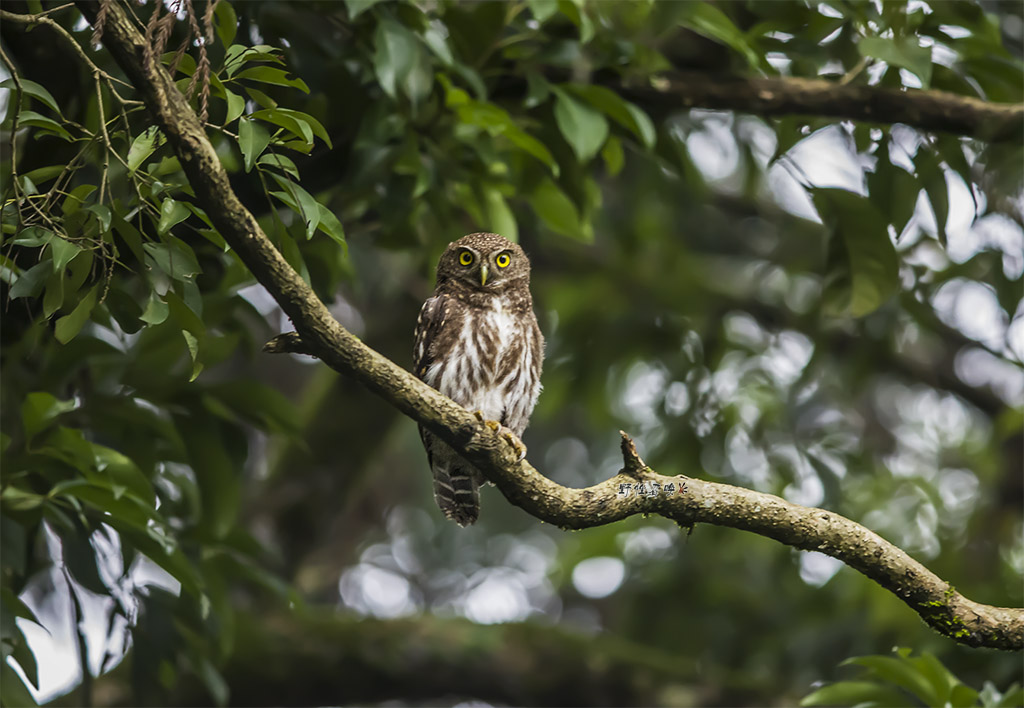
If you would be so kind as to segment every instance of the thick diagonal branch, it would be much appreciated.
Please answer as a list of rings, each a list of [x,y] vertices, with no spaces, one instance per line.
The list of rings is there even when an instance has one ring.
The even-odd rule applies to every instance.
[[[764,535],[796,548],[821,551],[839,559],[890,590],[922,616],[936,630],[967,645],[1012,649],[1024,647],[1024,610],[988,606],[968,600],[918,562],[871,531],[834,513],[795,505],[774,496],[732,486],[681,477],[661,477],[643,464],[628,438],[623,437],[624,471],[610,480],[586,489],[567,489],[546,478],[473,415],[370,348],[342,327],[278,252],[232,190],[227,175],[193,110],[165,71],[147,54],[143,36],[131,25],[120,5],[112,4],[106,20],[103,41],[144,99],[155,121],[168,138],[201,204],[219,232],[292,320],[304,351],[356,380],[455,447],[497,485],[507,499],[539,519],[570,529],[603,525],[636,514],[656,513],[687,527],[700,522],[733,527]],[[660,484],[661,493],[649,495],[620,494],[620,484]],[[82,1],[79,6],[89,19],[94,15],[95,5]],[[676,486],[672,494],[663,493],[668,484]]]

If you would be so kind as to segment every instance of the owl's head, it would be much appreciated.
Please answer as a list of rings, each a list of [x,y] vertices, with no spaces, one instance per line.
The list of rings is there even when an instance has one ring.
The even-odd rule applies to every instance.
[[[517,245],[497,234],[482,232],[467,235],[449,244],[439,261],[437,272],[439,283],[447,279],[456,279],[464,282],[474,289],[485,291],[499,289],[505,284],[523,279],[528,283],[530,271],[530,264],[523,250]]]

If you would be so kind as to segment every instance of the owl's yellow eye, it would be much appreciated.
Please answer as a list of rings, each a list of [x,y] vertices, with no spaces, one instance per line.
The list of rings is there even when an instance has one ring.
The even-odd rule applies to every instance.
[[[459,263],[464,266],[468,266],[472,264],[474,259],[472,253],[467,250],[463,250],[459,256]]]
[[[506,253],[502,253],[497,256],[495,260],[495,264],[500,268],[505,268],[510,264],[511,260],[510,255]]]

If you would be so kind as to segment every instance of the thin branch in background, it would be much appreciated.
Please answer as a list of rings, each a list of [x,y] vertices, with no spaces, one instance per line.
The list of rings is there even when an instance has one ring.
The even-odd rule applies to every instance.
[[[18,202],[23,195],[18,181],[17,168],[17,139],[18,125],[24,92],[19,75],[10,59],[0,45],[0,57],[15,85],[15,100],[9,110],[13,110],[12,125],[10,133],[11,182],[15,201]],[[20,208],[18,208],[19,224],[21,224]]]
[[[100,184],[98,203],[103,204],[105,199],[109,176],[109,156],[113,148],[110,141],[106,126],[106,122],[100,77],[96,74],[94,78],[99,119],[99,123],[104,150],[103,151],[103,165]]]

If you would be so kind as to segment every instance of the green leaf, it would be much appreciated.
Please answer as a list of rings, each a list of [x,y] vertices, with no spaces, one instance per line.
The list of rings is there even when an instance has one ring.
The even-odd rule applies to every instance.
[[[726,45],[743,55],[751,68],[757,68],[761,63],[760,57],[747,42],[743,34],[729,18],[717,7],[707,2],[684,2],[675,6],[683,11],[679,23],[697,33]]]
[[[624,154],[621,141],[616,136],[610,136],[601,152],[603,158],[609,175],[614,177],[618,175],[624,165]]]
[[[61,114],[59,107],[54,98],[46,88],[35,82],[24,78],[20,78],[21,89],[26,94],[41,101],[55,112]],[[9,78],[0,83],[0,89],[9,89],[13,92],[17,86],[13,78]]]
[[[229,90],[226,90],[226,97],[227,107],[224,125],[228,125],[241,116],[245,109],[245,99],[241,96]]]
[[[582,98],[616,122],[632,132],[638,137],[642,145],[649,149],[653,147],[657,139],[656,130],[653,123],[643,110],[631,103],[626,101],[613,91],[604,87],[595,85],[571,84],[565,87]]]
[[[17,663],[21,668],[30,684],[38,690],[39,685],[37,660],[21,630],[15,624],[15,629],[16,635],[14,648],[10,655]]]
[[[17,232],[15,240],[11,242],[15,245],[30,247],[37,247],[48,243],[56,237],[51,230],[37,226],[30,226]]]
[[[309,126],[312,130],[313,134],[320,138],[330,148],[334,148],[330,136],[322,124],[315,118],[307,113],[285,108],[278,108],[277,113],[292,117],[297,121],[301,122]]]
[[[284,64],[283,60],[279,55],[280,49],[269,45],[256,45],[249,47],[237,44],[229,46],[226,51],[224,65],[227,76],[231,77],[248,62],[266,62]]]
[[[182,330],[183,335],[188,349],[193,366],[189,381],[190,383],[196,379],[203,369],[203,365],[199,360],[199,341],[197,337],[187,330]]]
[[[537,21],[542,24],[552,17],[558,10],[558,0],[527,0],[527,4],[532,14]]]
[[[75,243],[62,238],[55,234],[51,234],[50,242],[53,269],[55,273],[61,273],[70,261],[83,250]]]
[[[214,11],[214,17],[216,25],[216,31],[219,39],[224,47],[230,47],[237,33],[238,22],[236,14],[230,3],[225,0],[221,0],[217,5]]]
[[[187,450],[189,462],[194,471],[201,492],[202,526],[214,539],[224,539],[235,525],[240,505],[241,480],[234,464],[228,454],[222,436],[223,428],[215,419],[192,415],[188,416],[175,416],[175,423]]]
[[[161,131],[156,126],[152,126],[135,137],[129,149],[127,160],[128,167],[130,173],[134,173],[143,162],[161,145],[166,141]]]
[[[324,205],[318,203],[319,217],[317,228],[339,244],[345,247],[347,254],[347,245],[343,226],[334,213]]]
[[[270,135],[266,128],[261,124],[248,118],[241,118],[239,125],[239,146],[244,159],[245,171],[249,172],[258,157],[263,153],[270,141]]]
[[[288,199],[282,198],[281,193],[272,193],[298,212],[306,224],[306,239],[311,238],[319,223],[320,215],[320,205],[307,191],[295,183],[280,175],[271,173],[272,178],[281,186]]]
[[[24,706],[33,706],[37,705],[30,692],[18,674],[4,660],[0,665],[0,703],[11,708],[20,708]]]
[[[289,115],[281,109],[275,108],[261,110],[250,114],[249,118],[262,120],[281,127],[288,131],[308,144],[313,144],[313,131],[310,125],[304,120],[293,115]]]
[[[157,325],[165,321],[169,314],[169,307],[160,297],[155,291],[151,293],[145,309],[139,319],[150,325]]]
[[[240,72],[233,78],[238,79],[245,79],[270,84],[297,88],[305,93],[309,94],[309,89],[306,83],[300,78],[289,78],[287,71],[279,68],[267,66],[251,67]]]
[[[46,500],[43,496],[20,489],[12,485],[10,485],[0,491],[0,499],[3,503],[3,507],[8,510],[17,511],[28,511],[39,508]]]
[[[30,269],[21,273],[9,292],[9,296],[13,299],[24,297],[38,297],[48,276],[52,273],[52,266],[48,261],[44,261],[37,264]]]
[[[285,396],[271,386],[254,381],[244,381],[238,380],[209,385],[208,389],[210,398],[217,403],[229,409],[225,418],[231,421],[235,415],[267,430],[292,434],[299,434],[301,427],[301,416],[292,402]],[[207,400],[203,400],[207,408],[213,410],[214,406]]]
[[[64,300],[64,276],[63,272],[55,272],[50,274],[44,287],[43,306],[44,317],[48,319],[60,308]]]
[[[904,658],[897,656],[881,656],[874,655],[849,658],[840,665],[857,665],[869,669],[868,677],[875,678],[895,685],[909,692],[918,698],[926,705],[942,705],[945,701],[941,699],[926,677]]]
[[[71,191],[64,200],[62,204],[62,212],[66,218],[81,208],[85,200],[91,193],[97,189],[97,186],[92,184],[82,184]]]
[[[0,587],[0,608],[2,608],[2,616],[4,627],[3,639],[7,638],[6,630],[8,630],[7,621],[16,617],[20,617],[29,620],[38,625],[42,626],[38,619],[28,606],[8,587]]]
[[[103,204],[90,204],[85,207],[84,210],[94,215],[99,225],[100,233],[106,235],[110,230],[112,215],[110,208]]]
[[[54,134],[69,142],[73,140],[71,134],[61,125],[52,119],[41,115],[33,111],[23,110],[18,115],[18,121],[19,127],[31,126],[40,128],[46,131]]]
[[[380,84],[385,93],[393,99],[397,98],[397,87],[411,72],[418,56],[416,37],[399,23],[389,19],[383,19],[378,24],[374,40],[375,49],[374,58],[374,69]]]
[[[897,254],[888,233],[887,222],[867,199],[846,190],[817,188],[812,193],[814,203],[824,222],[832,229],[832,238],[840,241],[834,245],[833,251],[846,255],[838,259],[839,273],[849,279],[847,303],[844,309],[854,317],[861,317],[875,310],[897,291],[899,286],[899,268]]]
[[[446,39],[446,33],[439,21],[434,21],[421,36],[424,42],[430,49],[441,61],[446,66],[450,67],[456,62]]]
[[[76,336],[89,318],[96,303],[99,285],[95,285],[89,291],[79,302],[72,312],[58,319],[55,325],[55,337],[61,344],[66,344]]]
[[[803,707],[814,706],[856,706],[862,704],[891,707],[900,706],[905,706],[909,704],[908,696],[895,688],[881,684],[865,681],[844,681],[825,686],[815,691],[801,700],[799,705]]]
[[[229,686],[223,676],[206,657],[200,655],[192,657],[193,664],[196,665],[197,673],[203,684],[209,692],[216,706],[227,706],[230,694]]]
[[[949,195],[947,183],[945,177],[945,170],[938,155],[927,148],[921,147],[915,159],[915,166],[918,172],[918,178],[923,186],[928,197],[935,219],[938,239],[944,247],[947,242],[947,236],[946,227],[949,215]]]
[[[501,235],[513,242],[518,242],[518,229],[517,222],[502,193],[496,188],[486,184],[482,189],[484,198],[483,203],[488,221],[485,228]]]
[[[300,176],[299,172],[295,164],[290,158],[272,153],[268,153],[261,156],[256,164],[277,168],[299,180]]]
[[[921,190],[921,185],[915,176],[892,164],[888,158],[888,144],[883,142],[878,151],[878,158],[874,172],[867,173],[867,181],[870,198],[879,208],[893,226],[898,235],[902,232],[913,213],[918,200],[918,195]]]
[[[378,23],[375,38],[374,69],[380,84],[385,93],[393,99],[397,98],[397,90],[399,86],[414,106],[427,96],[432,84],[432,72],[430,59],[416,35],[407,28],[393,20],[385,18]]]
[[[1024,704],[1024,687],[1014,683],[1006,690],[998,700],[995,708],[1006,708],[1017,707]]]
[[[608,124],[603,115],[593,108],[573,98],[566,91],[553,87],[556,99],[555,110],[556,122],[563,136],[581,163],[587,162],[600,150],[608,135]]]
[[[23,175],[27,179],[31,180],[36,185],[41,185],[53,179],[62,173],[67,167],[67,165],[51,165],[53,166],[42,167],[31,170]]]
[[[48,392],[34,392],[27,395],[21,406],[21,416],[26,438],[31,438],[46,428],[57,416],[75,409],[76,405],[74,401],[60,401]]]
[[[147,261],[150,266],[155,268],[177,280],[185,280],[201,271],[194,254],[187,245],[173,238],[171,243],[146,243],[142,245],[147,255]]]
[[[345,0],[345,4],[349,15],[349,20],[355,20],[358,16],[384,0]]]
[[[245,87],[245,90],[256,104],[264,108],[273,108],[278,106],[277,102],[263,92],[251,87]]]
[[[181,584],[183,589],[196,595],[202,587],[202,582],[195,569],[180,548],[170,538],[162,537],[158,527],[146,527],[140,528],[136,525],[125,521],[121,516],[111,515],[106,522],[127,539],[130,544],[166,571]]]
[[[881,60],[891,65],[906,69],[916,75],[920,80],[924,89],[929,88],[932,74],[932,67],[931,48],[920,46],[918,39],[914,34],[895,38],[871,37],[865,37],[859,40],[857,47],[862,56]]]
[[[94,443],[90,443],[96,462],[97,473],[108,479],[112,486],[122,486],[145,502],[150,505],[155,502],[155,493],[152,485],[135,462],[124,454],[114,449]]]
[[[527,95],[524,101],[524,107],[530,109],[542,104],[547,101],[551,91],[551,84],[541,75],[535,71],[529,71],[527,74]]]
[[[529,195],[530,204],[536,213],[546,225],[554,231],[578,240],[588,241],[592,240],[592,235],[585,232],[581,226],[579,214],[574,204],[564,192],[550,179],[543,179]]]
[[[929,695],[933,697],[936,705],[949,703],[953,688],[962,684],[932,653],[924,651],[918,657],[908,657],[904,660],[913,666],[929,683],[932,691]]]
[[[580,40],[584,45],[593,38],[595,30],[592,22],[589,16],[585,10],[585,0],[560,0],[559,5],[559,9],[563,15],[567,17],[571,22],[577,26],[580,32]]]
[[[165,198],[161,206],[160,217],[157,227],[158,234],[163,235],[168,233],[174,226],[188,218],[191,212],[186,205],[171,198]]]

